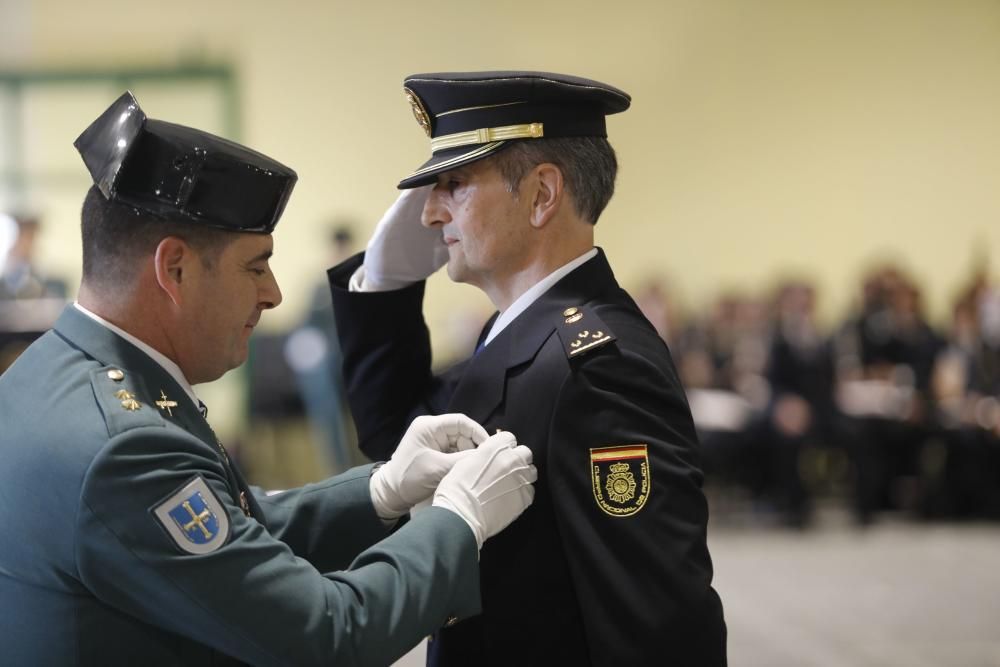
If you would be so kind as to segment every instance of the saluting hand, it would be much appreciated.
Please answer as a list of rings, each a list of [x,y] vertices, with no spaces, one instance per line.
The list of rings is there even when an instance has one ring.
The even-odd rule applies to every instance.
[[[363,267],[354,280],[360,276],[360,284],[351,287],[364,291],[381,291],[399,289],[427,278],[448,262],[448,248],[444,243],[440,229],[426,228],[421,223],[422,212],[433,185],[404,190],[380,220],[367,246]]]

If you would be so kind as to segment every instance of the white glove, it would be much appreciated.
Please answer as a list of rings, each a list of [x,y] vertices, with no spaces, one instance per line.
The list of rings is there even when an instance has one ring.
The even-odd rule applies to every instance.
[[[380,220],[367,246],[363,266],[352,278],[352,289],[363,291],[381,291],[399,289],[427,278],[448,262],[448,249],[443,240],[441,230],[424,227],[421,223],[422,211],[434,185],[427,185],[419,188],[404,190]]]
[[[473,531],[480,549],[485,541],[505,528],[531,504],[535,493],[532,485],[537,479],[537,470],[531,463],[533,454],[526,446],[517,446],[514,434],[502,432],[491,437],[472,453],[464,454],[462,458],[441,481],[434,496],[433,505],[451,510],[463,518]]]
[[[370,479],[370,495],[377,514],[382,519],[393,519],[407,513],[413,505],[430,497],[441,480],[456,463],[479,443],[484,442],[488,437],[486,431],[476,422],[461,414],[446,414],[438,416],[421,416],[412,422],[389,461],[375,470]]]

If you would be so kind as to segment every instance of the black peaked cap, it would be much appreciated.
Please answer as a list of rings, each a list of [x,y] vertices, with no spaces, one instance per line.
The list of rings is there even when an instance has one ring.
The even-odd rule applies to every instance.
[[[513,141],[541,138],[584,136],[607,137],[605,116],[626,110],[632,101],[629,95],[610,85],[574,76],[541,72],[491,71],[419,74],[407,77],[404,82],[404,90],[417,121],[431,140],[432,156],[412,174],[401,181],[397,187],[405,189],[431,183],[439,173],[488,157]]]

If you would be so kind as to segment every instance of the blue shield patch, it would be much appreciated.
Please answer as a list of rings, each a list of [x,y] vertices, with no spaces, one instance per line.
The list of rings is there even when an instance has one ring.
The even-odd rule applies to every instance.
[[[229,530],[229,521],[227,512],[202,477],[198,476],[153,509],[154,514],[179,547],[188,553],[201,554],[214,551],[225,543]]]
[[[184,536],[191,541],[197,544],[207,544],[218,532],[218,520],[215,514],[209,509],[201,493],[196,491],[168,513],[181,529]]]

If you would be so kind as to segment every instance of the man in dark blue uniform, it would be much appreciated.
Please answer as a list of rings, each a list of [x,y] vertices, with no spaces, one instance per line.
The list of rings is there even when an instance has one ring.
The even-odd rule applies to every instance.
[[[604,253],[594,246],[594,225],[613,193],[617,163],[606,137],[605,117],[628,108],[630,97],[609,85],[569,76],[532,72],[416,74],[404,82],[416,118],[431,140],[432,158],[399,184],[405,191],[377,227],[365,253],[329,271],[348,389],[363,451],[375,459],[390,453],[411,416],[461,410],[490,428],[512,429],[533,452],[539,475],[535,504],[481,554],[483,614],[437,632],[428,649],[431,665],[724,665],[726,632],[720,600],[711,586],[712,567],[706,543],[707,506],[701,487],[698,446],[688,406],[665,344],[615,279]],[[450,278],[482,288],[499,311],[483,330],[475,356],[438,377],[431,374],[429,337],[421,312],[425,279],[446,262]]]
[[[261,154],[197,130],[146,118],[130,94],[125,94],[85,131],[76,143],[95,182],[83,205],[83,279],[77,303],[0,378],[0,520],[5,536],[0,555],[0,642],[3,665],[203,665],[242,662],[264,665],[388,665],[437,627],[480,610],[478,551],[484,541],[511,521],[531,502],[534,474],[529,452],[508,433],[489,438],[480,425],[457,414],[414,421],[387,464],[357,468],[323,482],[268,497],[249,487],[206,421],[192,385],[215,379],[246,360],[248,339],[264,310],[277,306],[282,297],[268,264],[274,229],[296,179],[294,172]],[[396,520],[425,499],[433,504],[393,533]]]

